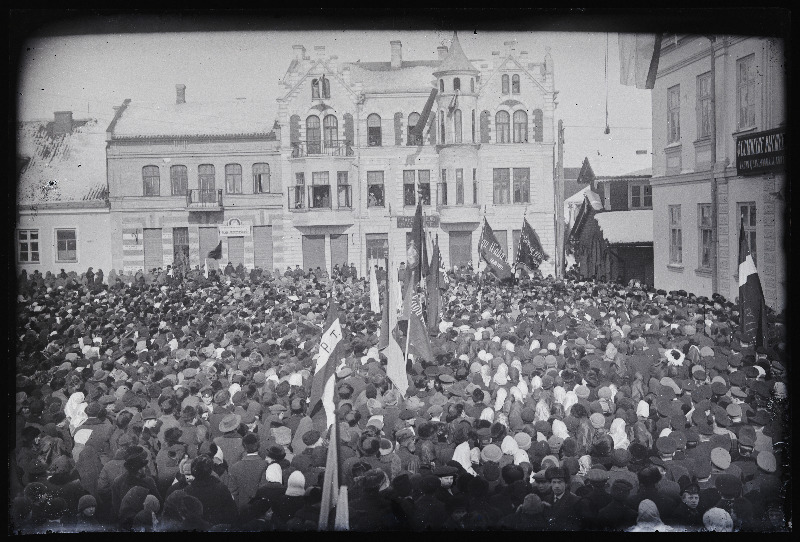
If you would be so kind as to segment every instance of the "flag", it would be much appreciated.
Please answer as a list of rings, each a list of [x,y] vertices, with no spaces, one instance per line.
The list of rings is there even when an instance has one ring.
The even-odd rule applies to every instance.
[[[429,97],[416,124],[412,130],[412,134],[421,138],[431,112],[433,104],[439,89],[433,88],[430,93]]]
[[[428,275],[428,266],[427,249],[424,231],[422,209],[422,203],[418,202],[412,225],[411,240],[407,247],[407,263],[406,274],[407,278],[405,286],[407,290],[411,287],[415,291],[417,283]]]
[[[334,395],[335,369],[338,362],[338,346],[342,338],[342,332],[338,314],[338,307],[332,295],[329,300],[329,305],[325,331],[322,336],[314,370],[310,395],[308,416],[313,419],[324,410],[327,417],[327,428],[335,422],[335,406],[333,401]]]
[[[406,371],[406,364],[403,352],[394,336],[393,331],[396,324],[396,312],[393,320],[391,316],[395,303],[393,303],[392,294],[393,289],[389,283],[393,280],[397,281],[396,277],[392,279],[391,274],[385,290],[385,298],[383,307],[380,338],[378,348],[383,352],[387,359],[387,363],[386,372],[388,377],[400,394],[404,397],[408,388],[408,377]],[[389,267],[387,258],[387,269]]]
[[[642,89],[653,89],[658,67],[661,47],[662,34],[619,34],[618,41],[620,60],[620,84],[632,86]]]
[[[204,263],[204,275],[207,280],[209,276],[209,272],[207,258],[205,258]]]
[[[437,241],[434,245],[427,280],[427,321],[429,333],[438,334],[439,331],[438,326],[440,318],[441,276],[441,258],[438,243],[438,234]]]
[[[458,92],[456,91],[448,107],[448,117],[452,116],[455,110],[458,106]]]
[[[513,272],[506,260],[506,258],[499,243],[496,239],[491,228],[485,220],[479,243],[479,256],[486,262],[488,266],[500,280],[508,279],[513,277]]]
[[[328,530],[331,510],[337,506],[338,495],[340,486],[338,450],[339,446],[338,423],[333,423],[330,427],[330,434],[329,443],[322,488],[322,494],[318,527],[322,531]]]
[[[767,329],[765,303],[762,288],[756,267],[750,251],[744,227],[744,220],[740,223],[738,267],[740,328],[743,341],[759,346],[766,346],[765,334]]]
[[[341,485],[339,489],[339,497],[337,503],[337,505],[334,530],[338,531],[349,530],[349,506],[348,487],[345,485]]]
[[[428,336],[426,330],[423,311],[421,294],[414,293],[408,288],[406,296],[406,302],[409,314],[407,328],[407,339],[409,347],[412,348],[416,356],[430,362],[434,361]]]
[[[370,293],[370,310],[375,313],[379,313],[381,309],[380,308],[380,304],[378,286],[377,278],[376,273],[375,266],[370,261],[370,273],[369,277]]]
[[[222,242],[220,239],[220,241],[216,248],[208,252],[207,257],[216,260],[218,260],[222,258]]]
[[[531,272],[538,268],[543,260],[548,261],[549,257],[544,251],[538,236],[525,218],[524,220],[517,252],[517,262],[524,265]]]

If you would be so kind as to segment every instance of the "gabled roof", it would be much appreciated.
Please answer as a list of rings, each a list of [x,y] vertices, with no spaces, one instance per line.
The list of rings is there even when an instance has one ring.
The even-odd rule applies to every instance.
[[[401,68],[392,69],[390,63],[381,63],[377,62],[363,63],[359,62],[344,64],[351,68],[351,81],[361,83],[363,93],[419,92],[428,93],[435,85],[432,68],[440,63],[436,61],[423,61],[407,62],[403,61]]]
[[[447,55],[433,74],[436,75],[440,73],[455,71],[461,72],[466,71],[478,73],[479,71],[469,60],[465,54],[461,46],[457,36],[457,32],[454,31],[450,46]]]
[[[269,139],[274,139],[275,135],[272,129],[275,119],[275,106],[273,102],[256,102],[248,100],[237,100],[229,102],[166,104],[130,103],[117,120],[112,130],[112,139],[143,138],[260,136]]]
[[[610,245],[641,244],[653,243],[653,210],[646,210],[616,211],[598,213],[594,215],[603,233],[603,236]]]
[[[334,70],[322,59],[315,60],[307,71],[299,78],[279,100],[286,100],[295,92],[297,88],[304,84],[312,71],[320,65],[324,68],[323,72],[329,80],[332,78],[340,84],[355,98],[356,94],[351,87],[351,86],[344,82],[341,76]],[[289,70],[287,70],[287,74],[291,72],[296,65],[298,64],[296,60],[293,60]]]
[[[17,187],[17,205],[40,205],[53,203],[91,202],[98,203],[107,201],[108,193],[106,179],[105,128],[95,119],[73,121],[73,131],[66,134],[53,134],[53,121],[30,121],[19,123],[17,131],[17,163],[20,169]]]
[[[577,178],[579,183],[590,183],[594,181],[596,177],[592,169],[587,157],[585,157],[579,174]]]
[[[522,65],[516,58],[508,56],[504,59],[497,68],[491,70],[490,76],[482,79],[481,88],[486,87],[493,77],[504,68],[508,62],[512,62],[517,65],[515,69],[526,75],[536,86],[540,88],[542,92],[546,93],[550,92],[541,84],[541,82],[534,77],[527,68]]]

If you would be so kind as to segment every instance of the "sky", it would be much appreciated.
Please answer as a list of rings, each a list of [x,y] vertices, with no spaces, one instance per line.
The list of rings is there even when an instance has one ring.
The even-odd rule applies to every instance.
[[[110,122],[114,108],[130,97],[133,103],[169,104],[175,101],[175,84],[186,84],[186,101],[200,102],[227,101],[240,98],[264,103],[264,113],[274,119],[280,79],[285,74],[293,55],[292,44],[302,44],[313,58],[313,46],[324,45],[328,54],[338,55],[340,62],[390,61],[390,40],[401,40],[404,60],[435,60],[437,46],[449,44],[453,31],[414,31],[316,30],[312,31],[242,31],[82,35],[70,35],[31,39],[24,44],[18,72],[18,120],[52,119],[55,111],[72,110],[75,118],[95,118]],[[485,59],[491,62],[491,51],[502,51],[504,41],[516,40],[517,53],[526,49],[532,62],[542,62],[548,46],[553,59],[557,98],[556,121],[563,120],[565,128],[564,167],[579,167],[586,156],[597,175],[619,175],[651,167],[651,91],[619,84],[619,56],[616,33],[592,32],[510,32],[459,30],[459,41],[470,60]],[[607,106],[610,133],[605,135]]]

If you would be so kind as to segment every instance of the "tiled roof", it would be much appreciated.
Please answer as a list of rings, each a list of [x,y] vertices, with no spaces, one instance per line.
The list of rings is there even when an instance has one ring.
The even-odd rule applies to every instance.
[[[17,146],[19,173],[17,189],[17,205],[36,205],[52,203],[83,202],[102,202],[107,200],[108,194],[106,179],[105,126],[94,119],[74,121],[72,133],[53,135],[53,122],[41,121],[19,122],[17,134]]]
[[[248,100],[226,101],[228,102],[168,104],[148,104],[131,102],[124,111],[113,129],[113,138],[138,138],[228,136],[256,136],[275,137],[272,129],[275,119],[275,105],[270,102],[259,102]]]
[[[632,211],[622,211],[602,212],[594,215],[602,231],[604,237],[609,244],[653,243],[653,210],[634,210]]]

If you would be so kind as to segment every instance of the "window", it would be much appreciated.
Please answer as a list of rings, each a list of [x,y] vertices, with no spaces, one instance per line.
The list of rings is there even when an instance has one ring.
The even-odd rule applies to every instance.
[[[418,191],[420,199],[422,205],[431,205],[430,190],[430,170],[418,170],[417,174],[418,178]]]
[[[453,80],[453,90],[456,91],[460,90],[460,78],[456,77]]]
[[[528,119],[527,114],[524,110],[519,110],[514,113],[513,118],[514,140],[515,143],[526,143],[528,140]]]
[[[384,171],[367,171],[368,195],[367,207],[385,207],[384,188]]]
[[[271,189],[270,184],[270,166],[266,163],[256,163],[252,165],[253,177],[253,193],[257,194],[264,193],[269,193]]]
[[[510,170],[507,168],[493,168],[493,204],[503,204],[510,203]]]
[[[504,111],[499,111],[496,115],[496,131],[497,135],[496,138],[498,143],[510,143],[510,117],[508,112]]]
[[[325,148],[333,148],[338,146],[338,121],[336,116],[332,115],[326,115],[323,121],[324,139]]]
[[[533,140],[537,142],[543,142],[543,112],[539,109],[535,109],[532,114],[533,120],[533,131],[534,135]]]
[[[17,239],[18,243],[18,261],[21,263],[37,263],[40,261],[39,246],[39,235],[38,230],[18,230],[18,235]]]
[[[185,258],[185,262],[189,263],[189,242],[188,227],[177,227],[173,229],[173,255],[175,264],[181,260],[181,258]]]
[[[475,110],[472,110],[471,115],[471,135],[472,143],[476,143],[476,134],[475,130],[476,126],[476,115]]]
[[[326,172],[312,172],[312,180],[311,195],[309,203],[311,208],[331,208],[329,172],[325,171]]]
[[[215,167],[211,164],[203,164],[198,166],[198,176],[200,192],[200,201],[206,203],[217,202],[217,195],[215,185]]]
[[[456,171],[456,204],[464,204],[464,190],[463,169],[459,168]]]
[[[186,196],[188,189],[188,171],[186,166],[180,165],[175,165],[170,167],[171,191],[172,196]]]
[[[680,86],[676,85],[668,89],[668,98],[667,137],[668,144],[680,142]]]
[[[306,130],[307,150],[308,154],[321,154],[321,143],[320,122],[319,117],[312,115],[306,119]]]
[[[753,259],[753,263],[757,265],[756,234],[756,204],[753,202],[749,202],[745,203],[738,203],[740,223],[744,224],[745,235],[748,248]]]
[[[474,78],[470,78],[470,92],[473,93],[475,92],[475,82]]]
[[[323,75],[321,78],[321,82],[322,98],[330,98],[330,86],[329,79],[327,78]]]
[[[407,146],[416,146],[422,144],[422,139],[421,135],[417,135],[412,133],[419,121],[420,117],[418,113],[414,112],[409,115],[407,129],[408,133],[407,140]]]
[[[462,113],[460,109],[456,109],[453,114],[454,120],[454,143],[462,143]]]
[[[367,119],[368,146],[382,146],[381,131],[381,119],[379,115],[375,114],[370,114]]]
[[[710,137],[711,133],[711,116],[712,112],[711,103],[711,76],[710,72],[697,77],[697,101],[698,139]]]
[[[242,168],[240,164],[228,164],[225,166],[226,188],[227,194],[240,194],[243,192],[242,185]]]
[[[158,166],[148,165],[150,166],[144,166],[142,170],[143,180],[143,196],[160,196],[160,175]]]
[[[699,249],[699,268],[705,270],[711,270],[712,243],[712,208],[711,204],[698,204]]]
[[[412,206],[416,205],[416,197],[415,174],[415,170],[403,170],[403,190],[404,206]]]
[[[294,209],[301,209],[305,208],[305,180],[304,173],[296,173],[295,191],[295,196]]]
[[[440,92],[444,92],[445,90],[445,85],[443,79],[442,80],[441,78],[439,82]]]
[[[670,230],[670,256],[669,263],[678,265],[682,264],[682,237],[681,214],[681,205],[671,205],[668,207]]]
[[[55,231],[56,235],[57,256],[56,262],[77,262],[77,252],[76,229],[58,229]]]
[[[472,170],[473,193],[473,204],[477,204],[478,202],[478,186],[476,174],[477,171],[475,167]]]
[[[502,94],[509,94],[509,77],[507,74],[503,74],[501,79],[502,87]]]
[[[750,128],[755,126],[755,55],[753,54],[737,60],[737,129],[740,130]]]
[[[629,184],[629,209],[647,209],[652,208],[652,187],[648,184]]]
[[[319,99],[320,97],[320,84],[318,79],[312,79],[311,85],[312,91],[312,99]]]
[[[514,74],[512,77],[512,94],[519,94],[520,92],[520,78],[518,74]]]
[[[445,119],[444,112],[440,111],[439,115],[440,123],[440,143],[443,144],[445,143]]]
[[[312,99],[330,98],[330,87],[329,80],[323,76],[318,79],[312,79],[311,85],[312,91]]]
[[[438,190],[438,204],[445,206],[448,204],[447,191],[447,182],[446,169],[442,169]]]
[[[339,171],[337,174],[337,185],[338,207],[341,208],[352,208],[351,192],[351,188],[349,184],[348,171]]]
[[[514,168],[513,172],[514,194],[514,203],[529,203],[530,175],[530,168]]]

